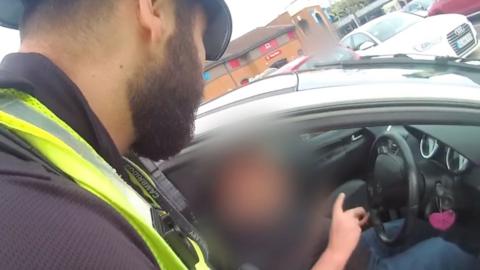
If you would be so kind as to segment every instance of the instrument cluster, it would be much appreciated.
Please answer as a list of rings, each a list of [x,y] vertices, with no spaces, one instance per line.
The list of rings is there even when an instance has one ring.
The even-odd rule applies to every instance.
[[[449,171],[456,174],[460,174],[464,172],[468,169],[470,165],[470,161],[465,157],[450,147],[427,135],[423,135],[420,141],[420,152],[423,158],[428,159],[433,159],[438,161],[446,166]]]

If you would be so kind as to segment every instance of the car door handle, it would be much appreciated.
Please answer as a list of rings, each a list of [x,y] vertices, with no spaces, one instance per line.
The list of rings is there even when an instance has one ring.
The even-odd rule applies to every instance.
[[[361,134],[357,135],[353,134],[351,137],[351,141],[354,142],[359,140],[363,138],[363,135]]]

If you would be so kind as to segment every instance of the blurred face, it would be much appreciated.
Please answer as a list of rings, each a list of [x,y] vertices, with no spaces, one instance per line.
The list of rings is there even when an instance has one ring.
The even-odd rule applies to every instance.
[[[223,167],[220,171],[217,178],[214,195],[214,203],[217,208],[217,213],[223,223],[231,228],[244,231],[252,230],[267,229],[273,226],[280,221],[286,211],[290,207],[292,199],[293,188],[291,184],[289,173],[277,162],[269,155],[261,151],[253,150],[240,153],[225,163]]]
[[[187,18],[176,16],[175,31],[166,41],[165,45],[151,56],[151,60],[136,72],[129,83],[129,99],[136,138],[132,148],[137,154],[155,160],[166,159],[176,154],[190,141],[196,112],[201,100],[203,91],[202,64],[205,59],[205,53],[203,38],[206,26],[205,14],[201,8],[197,7],[192,11],[191,21]]]

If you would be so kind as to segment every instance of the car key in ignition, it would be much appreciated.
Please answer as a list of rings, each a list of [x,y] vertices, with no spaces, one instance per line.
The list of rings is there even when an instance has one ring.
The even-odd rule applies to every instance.
[[[440,183],[437,183],[435,187],[435,196],[434,201],[435,207],[437,212],[433,212],[429,214],[429,221],[432,227],[440,231],[446,231],[450,229],[455,223],[456,219],[456,214],[453,209],[454,201],[453,197],[449,191]]]

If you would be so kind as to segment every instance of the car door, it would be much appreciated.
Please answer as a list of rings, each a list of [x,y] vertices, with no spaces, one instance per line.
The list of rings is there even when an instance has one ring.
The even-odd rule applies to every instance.
[[[361,46],[365,43],[367,42],[371,42],[376,45],[376,42],[371,38],[367,35],[363,33],[358,33],[351,36],[352,40],[352,45],[354,46],[351,48],[355,51],[360,50]]]

